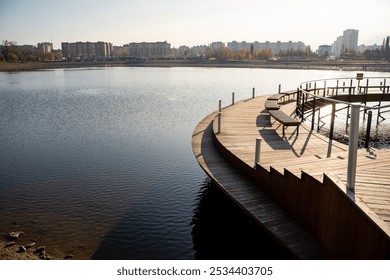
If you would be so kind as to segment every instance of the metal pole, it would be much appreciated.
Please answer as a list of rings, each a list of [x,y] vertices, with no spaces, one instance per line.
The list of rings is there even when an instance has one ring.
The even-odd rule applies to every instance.
[[[259,163],[260,159],[261,142],[261,138],[259,137],[257,137],[256,140],[255,156],[255,166]]]
[[[352,191],[354,191],[355,187],[356,172],[357,158],[358,140],[359,122],[360,104],[353,104],[351,110],[351,119],[349,135],[349,144],[348,159],[347,182],[347,188]]]
[[[314,94],[313,99],[313,103],[312,107],[313,105],[312,114],[312,118],[311,131],[315,130],[314,129],[315,119],[316,100],[316,96]]]
[[[232,105],[234,105],[235,101],[235,94],[236,93],[232,92]]]
[[[301,89],[297,88],[297,93],[296,108],[296,115],[302,117],[300,106],[300,90]]]
[[[317,126],[317,132],[321,131],[320,130],[320,126],[321,116],[321,108],[319,105],[318,111]]]
[[[278,92],[280,95],[281,91],[281,84],[279,84]]]
[[[335,116],[335,112],[336,104],[333,103],[332,106],[331,121],[330,126],[330,130],[329,139],[333,139],[334,129]]]
[[[221,112],[218,112],[218,134],[221,133]]]
[[[324,84],[324,90],[323,95],[325,98],[326,95],[326,90],[327,92],[326,88],[327,90],[326,81],[325,79]]]
[[[221,131],[221,108],[222,110],[221,103],[223,101],[219,100],[219,104],[218,119],[218,135]]]
[[[252,98],[255,98],[255,88],[253,88],[252,91]]]
[[[302,121],[304,120],[305,106],[305,92],[304,94],[301,90],[301,92],[302,106],[301,104],[302,108]]]
[[[370,135],[371,128],[372,116],[372,112],[371,109],[368,113],[367,125],[365,141],[365,148],[368,148],[369,147]]]
[[[351,93],[352,91],[353,81],[351,78],[350,83],[350,89],[349,89]],[[354,91],[353,93],[355,93]]]

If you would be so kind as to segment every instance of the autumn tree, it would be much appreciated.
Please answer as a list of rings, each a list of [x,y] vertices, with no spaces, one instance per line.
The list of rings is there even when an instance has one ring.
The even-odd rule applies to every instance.
[[[18,52],[15,46],[16,44],[16,42],[5,40],[3,40],[2,43],[3,43],[2,48],[2,55],[3,59],[7,62],[17,62],[18,60],[18,56],[17,54]]]
[[[273,56],[272,51],[268,48],[264,49],[260,51],[257,51],[255,52],[253,57],[255,58],[253,59],[263,60],[267,60]]]

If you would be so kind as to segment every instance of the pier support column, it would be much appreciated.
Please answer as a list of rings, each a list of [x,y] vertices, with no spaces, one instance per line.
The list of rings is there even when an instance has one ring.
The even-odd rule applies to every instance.
[[[353,104],[351,111],[351,116],[349,136],[349,144],[348,159],[347,182],[347,188],[354,192],[355,186],[356,172],[357,158],[358,140],[359,122],[360,104]]]

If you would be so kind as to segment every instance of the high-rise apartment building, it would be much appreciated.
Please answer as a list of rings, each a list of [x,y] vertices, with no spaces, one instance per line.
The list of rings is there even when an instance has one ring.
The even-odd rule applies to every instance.
[[[344,54],[357,52],[358,48],[358,35],[359,31],[354,29],[348,29],[343,31],[343,35],[338,37],[335,41],[332,46],[332,54],[337,57],[338,57]]]
[[[359,31],[354,29],[348,29],[343,32],[343,43],[344,51],[348,53],[349,52],[355,52],[357,51],[358,41],[358,35]]]
[[[290,41],[286,42],[276,41],[278,42],[268,42],[270,41],[262,42],[254,41],[256,42],[249,42],[243,41],[241,42],[233,41],[227,43],[227,48],[228,48],[233,51],[239,51],[243,49],[247,49],[250,50],[253,48],[254,51],[261,51],[265,49],[267,49],[271,50],[273,54],[277,54],[281,51],[293,50],[294,51],[303,51],[306,49],[306,45],[302,42],[301,41],[295,42]]]
[[[136,43],[134,42],[129,44],[129,54],[131,57],[142,58],[162,57],[166,57],[170,55],[171,49],[171,45],[165,41],[163,42],[148,42]]]
[[[64,58],[71,59],[76,59],[95,58],[99,59],[111,57],[113,49],[112,43],[103,42],[99,41],[100,42],[77,42],[73,43],[63,42],[62,45],[62,51]]]
[[[216,52],[218,49],[226,47],[224,46],[226,45],[222,42],[218,41],[219,42],[212,42],[210,45],[210,49],[212,52]]]
[[[45,43],[38,43],[37,46],[38,50],[44,53],[51,53],[53,49],[53,44],[48,42],[43,42]]]

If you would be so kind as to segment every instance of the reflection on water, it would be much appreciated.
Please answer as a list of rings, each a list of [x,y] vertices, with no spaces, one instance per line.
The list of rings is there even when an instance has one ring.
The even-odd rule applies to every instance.
[[[253,220],[248,217],[241,208],[240,208],[221,191],[211,180],[207,179],[201,188],[198,194],[194,211],[192,235],[196,259],[238,259],[242,260],[249,259],[291,259],[292,257],[289,252],[276,241],[263,229]]]

